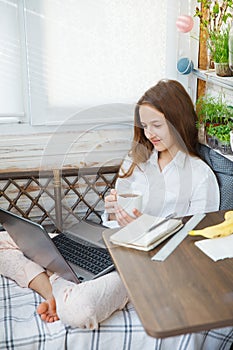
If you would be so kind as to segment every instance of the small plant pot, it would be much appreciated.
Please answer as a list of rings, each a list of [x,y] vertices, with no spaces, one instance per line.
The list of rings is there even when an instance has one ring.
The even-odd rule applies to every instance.
[[[226,155],[229,154],[233,154],[232,151],[230,143],[228,143],[222,142],[218,140],[218,148],[221,152],[222,153]]]
[[[228,63],[216,63],[215,61],[214,66],[215,64],[215,69],[216,75],[223,77],[226,77],[233,76],[233,73],[230,68]]]
[[[207,144],[212,148],[217,149],[218,147],[218,140],[215,136],[211,136],[207,134],[206,136]]]

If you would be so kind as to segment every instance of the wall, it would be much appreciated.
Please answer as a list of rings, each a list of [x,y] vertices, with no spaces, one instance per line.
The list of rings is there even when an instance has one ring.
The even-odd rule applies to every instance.
[[[85,130],[74,132],[74,131],[54,133],[37,133],[17,135],[2,135],[0,141],[0,151],[1,155],[0,162],[0,172],[11,170],[19,171],[23,169],[34,170],[41,168],[47,169],[65,167],[65,168],[74,167],[109,165],[119,164],[130,147],[132,134],[132,127],[98,130]]]

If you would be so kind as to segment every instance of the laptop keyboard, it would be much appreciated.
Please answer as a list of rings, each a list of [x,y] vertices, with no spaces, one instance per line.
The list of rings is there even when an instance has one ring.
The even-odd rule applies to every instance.
[[[75,264],[87,270],[95,275],[99,273],[105,269],[113,264],[112,260],[107,250],[100,247],[94,246],[86,241],[82,240],[81,238],[75,237],[75,240],[71,239],[64,234],[61,233],[53,238],[53,241],[60,252],[65,259],[66,260]]]

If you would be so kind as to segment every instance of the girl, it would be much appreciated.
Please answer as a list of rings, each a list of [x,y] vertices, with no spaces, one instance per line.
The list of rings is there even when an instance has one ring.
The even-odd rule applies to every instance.
[[[172,80],[162,80],[146,92],[136,105],[135,114],[134,136],[131,150],[122,165],[116,187],[105,200],[105,212],[103,216],[103,221],[106,226],[124,226],[142,214],[136,210],[129,214],[117,205],[117,193],[132,190],[140,191],[143,195],[143,205],[142,212],[157,216],[165,216],[172,212],[176,212],[178,216],[192,215],[198,212],[205,212],[219,210],[219,190],[215,176],[211,170],[197,155],[196,148],[198,141],[196,124],[197,118],[191,99],[181,84]],[[97,328],[99,323],[110,316],[114,311],[123,308],[128,299],[126,291],[116,271],[97,279],[76,285],[53,274],[50,278],[45,270],[25,257],[6,232],[2,232],[0,239],[0,273],[14,280],[23,287],[30,287],[44,297],[45,301],[38,306],[38,312],[43,320],[51,322],[56,321],[59,317],[63,322],[74,326],[90,328]]]
[[[174,212],[179,216],[184,216],[219,210],[219,188],[214,174],[207,164],[200,159],[197,153],[198,137],[197,124],[197,117],[191,99],[181,84],[173,80],[163,80],[147,91],[139,101],[135,109],[134,132],[133,144],[128,156],[122,164],[119,177],[116,183],[116,190],[112,190],[111,195],[105,198],[105,212],[102,218],[104,225],[111,227],[124,226],[141,214],[135,209],[130,216],[117,204],[117,193],[141,192],[143,196],[143,205],[142,212],[156,216],[164,217]]]

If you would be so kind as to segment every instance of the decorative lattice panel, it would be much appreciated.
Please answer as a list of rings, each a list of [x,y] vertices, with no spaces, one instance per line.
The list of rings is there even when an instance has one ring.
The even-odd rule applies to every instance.
[[[53,225],[57,228],[61,229],[64,225],[84,219],[89,219],[97,222],[101,222],[101,214],[104,208],[104,197],[110,188],[114,187],[117,176],[118,166],[108,166],[110,167],[96,168],[68,169],[49,171],[29,171],[11,172],[0,174],[0,207],[37,222],[44,225]]]

